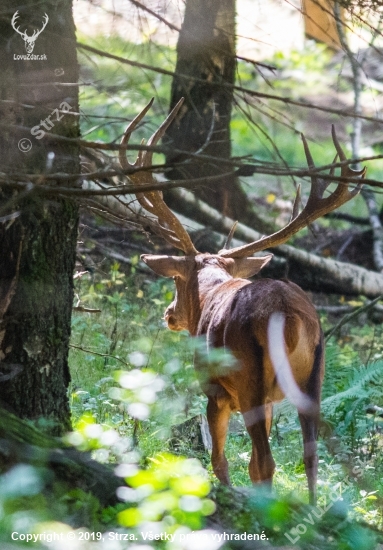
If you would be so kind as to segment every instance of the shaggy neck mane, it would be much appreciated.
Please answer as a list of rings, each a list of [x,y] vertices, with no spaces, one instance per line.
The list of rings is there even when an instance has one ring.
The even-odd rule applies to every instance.
[[[208,292],[213,288],[233,278],[233,277],[225,270],[219,266],[215,265],[204,267],[198,274],[198,289],[200,301],[204,301]]]
[[[189,317],[188,322],[190,334],[195,335],[199,322],[204,303],[209,292],[218,286],[227,281],[232,279],[231,275],[227,273],[227,271],[220,266],[218,261],[214,259],[212,265],[206,264],[198,272],[197,277],[193,277],[189,282],[187,293],[189,305],[188,310]]]

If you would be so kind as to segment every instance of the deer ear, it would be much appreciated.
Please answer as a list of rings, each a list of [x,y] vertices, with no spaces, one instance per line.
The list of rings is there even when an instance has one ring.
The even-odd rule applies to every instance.
[[[233,277],[242,278],[248,278],[258,273],[272,258],[274,254],[270,254],[262,257],[234,258]]]
[[[179,276],[183,279],[187,278],[186,277],[186,258],[182,257],[161,255],[155,255],[145,254],[141,256],[141,260],[157,274],[166,277],[170,277]]]

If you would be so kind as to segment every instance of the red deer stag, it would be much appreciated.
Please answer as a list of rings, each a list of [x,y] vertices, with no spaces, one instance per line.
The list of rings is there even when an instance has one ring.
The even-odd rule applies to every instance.
[[[230,414],[234,411],[241,411],[252,442],[252,451],[249,470],[251,481],[271,484],[275,467],[268,442],[272,420],[272,404],[284,398],[285,394],[297,405],[304,441],[304,461],[311,503],[315,503],[317,472],[317,452],[316,448],[321,388],[324,372],[324,356],[322,332],[315,309],[303,291],[294,283],[284,280],[261,279],[251,282],[246,279],[258,273],[272,258],[272,253],[262,257],[249,257],[254,253],[279,245],[319,217],[347,202],[360,191],[361,181],[351,192],[345,182],[351,177],[364,176],[365,170],[354,171],[344,164],[341,169],[342,180],[330,195],[322,197],[329,184],[314,174],[311,178],[311,189],[307,203],[301,214],[297,212],[298,198],[291,222],[280,231],[251,243],[232,249],[225,248],[216,254],[198,252],[181,223],[164,202],[160,191],[136,193],[140,205],[157,218],[159,231],[166,240],[184,252],[186,256],[142,255],[141,259],[159,275],[174,278],[176,289],[175,299],[165,311],[165,320],[172,331],[188,330],[192,336],[206,335],[207,346],[229,348],[236,359],[238,368],[224,375],[207,373],[202,387],[208,398],[207,416],[212,439],[212,464],[215,475],[223,484],[229,484],[228,465],[224,452],[224,447]],[[130,164],[126,158],[126,151],[123,147],[120,151],[120,162],[123,169],[143,168],[129,176],[134,184],[155,183],[149,168],[152,163],[152,151],[140,151],[136,163]],[[148,145],[154,146],[174,119],[182,103],[182,99],[150,139]],[[126,129],[121,145],[126,146],[132,132],[151,106],[151,101]],[[332,136],[337,155],[342,161],[346,160],[333,129]],[[302,135],[304,148],[309,168],[313,169],[314,165],[306,140]]]

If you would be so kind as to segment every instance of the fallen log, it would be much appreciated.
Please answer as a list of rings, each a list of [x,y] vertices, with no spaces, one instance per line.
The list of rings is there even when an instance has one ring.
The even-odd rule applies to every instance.
[[[114,505],[119,502],[116,493],[117,488],[125,484],[123,480],[115,476],[113,468],[93,460],[89,452],[82,452],[70,447],[66,446],[62,440],[45,434],[28,422],[19,418],[6,410],[0,407],[0,472],[5,473],[18,464],[22,463],[40,467],[47,467],[53,474],[56,481],[64,482],[70,488],[82,489],[85,493],[90,493],[97,498],[102,506]]]
[[[359,295],[374,298],[383,294],[383,274],[368,270],[362,267],[352,264],[322,257],[287,244],[283,244],[272,249],[275,257],[262,272],[262,276],[281,277],[287,277],[298,284],[306,290],[338,293],[352,296]],[[227,236],[235,220],[222,216],[222,214],[194,196],[192,192],[179,188],[172,191],[178,199],[174,204],[174,210],[204,225],[209,225],[214,231]],[[130,201],[125,198],[123,202],[114,197],[101,195],[91,199],[106,208],[109,214],[114,212],[119,219],[127,222],[142,223],[156,231],[156,225],[153,219],[132,210]],[[236,233],[236,238],[241,243],[247,243],[259,239],[262,235],[255,230],[238,222]],[[96,182],[84,182],[84,188],[101,188]]]

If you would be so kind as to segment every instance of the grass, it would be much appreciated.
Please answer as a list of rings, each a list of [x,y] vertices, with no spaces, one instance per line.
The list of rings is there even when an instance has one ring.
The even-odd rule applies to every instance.
[[[154,282],[139,274],[125,275],[121,273],[119,265],[114,263],[108,276],[81,279],[77,291],[85,306],[102,309],[100,314],[75,313],[73,320],[72,344],[84,349],[72,348],[70,355],[72,378],[72,412],[75,425],[86,414],[92,415],[95,422],[114,429],[132,441],[134,435],[143,466],[156,453],[167,450],[171,426],[205,411],[206,399],[201,392],[193,368],[193,350],[187,333],[173,333],[165,328],[161,319],[164,309],[171,299],[171,282],[162,279]],[[325,419],[351,457],[350,464],[354,468],[358,456],[368,463],[361,482],[352,484],[345,497],[351,517],[382,527],[382,509],[376,506],[376,497],[383,489],[381,479],[383,467],[379,449],[381,444],[381,422],[364,414],[365,399],[356,408],[353,400],[345,403],[335,403]],[[271,443],[273,456],[277,466],[274,486],[279,497],[301,501],[307,499],[307,488],[302,457],[303,443],[296,413],[286,402],[275,406]],[[138,422],[128,415],[121,403],[110,398],[110,388],[116,386],[116,372],[137,369],[151,369],[165,381],[165,386],[154,404],[149,418]],[[372,346],[373,331],[366,326],[362,331],[357,327],[349,331],[350,342],[340,344],[334,339],[327,347],[327,375],[322,395],[326,398],[345,388],[360,358],[353,345],[362,335],[371,337],[367,345]],[[233,486],[249,487],[249,480],[247,469],[251,451],[250,440],[244,428],[229,434],[226,449]],[[325,505],[334,486],[345,479],[346,473],[340,460],[327,450],[326,435],[319,441],[319,504]],[[207,469],[211,482],[216,484],[208,455],[194,450],[186,445],[184,449],[186,455],[199,458]],[[375,334],[377,356],[381,353],[381,345]],[[380,388],[374,389],[382,397],[374,404],[381,404],[383,399]]]

